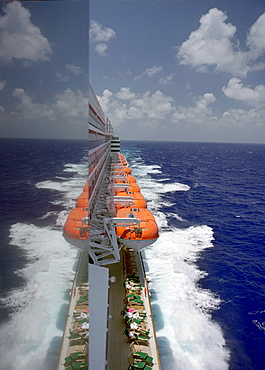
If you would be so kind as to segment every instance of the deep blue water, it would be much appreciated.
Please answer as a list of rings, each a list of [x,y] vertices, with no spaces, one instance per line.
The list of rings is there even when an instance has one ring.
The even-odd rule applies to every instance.
[[[154,213],[159,218],[161,242],[165,241],[163,256],[157,246],[151,247],[146,253],[153,293],[153,304],[163,370],[224,369],[224,362],[230,370],[265,370],[265,273],[265,240],[264,236],[265,212],[265,145],[155,142],[137,142],[123,141],[121,147]],[[57,270],[74,263],[74,249],[66,245],[61,236],[63,221],[63,212],[68,211],[81,191],[85,180],[85,156],[88,143],[75,141],[25,140],[0,139],[1,195],[0,232],[1,237],[0,262],[0,283],[1,297],[11,297],[0,301],[0,318],[3,328],[1,334],[9,330],[8,322],[12,328],[30,327],[33,315],[37,326],[41,327],[40,333],[34,326],[34,332],[22,333],[20,338],[16,331],[2,343],[5,357],[12,356],[23,370],[33,370],[37,360],[39,369],[47,370],[52,369],[49,355],[47,360],[46,350],[54,352],[54,333],[50,334],[50,345],[41,341],[49,335],[43,332],[51,320],[49,300],[40,295],[47,290],[46,278]],[[192,323],[190,327],[181,327],[177,316],[172,315],[170,326],[175,330],[165,336],[162,328],[168,324],[159,289],[160,279],[166,294],[170,296],[177,310],[181,305],[183,318],[187,316]],[[174,284],[181,278],[181,285],[172,286],[172,280],[164,281],[165,277],[160,270],[163,258],[173,265],[173,272],[168,271],[168,277],[174,276]],[[55,252],[49,265],[45,259],[52,242]],[[57,295],[60,308],[60,296],[65,288],[59,285]],[[186,282],[185,274],[195,282],[193,286]],[[217,345],[206,350],[213,337]],[[196,271],[202,272],[197,279],[192,277]],[[30,302],[30,313],[26,313],[27,301]],[[57,257],[60,268],[52,264]],[[217,323],[220,328],[216,332],[212,324]],[[32,271],[31,267],[35,262],[40,264]],[[70,274],[66,268],[62,280]],[[216,346],[222,348],[216,356]],[[55,319],[56,330],[61,329]],[[223,349],[229,350],[228,359]],[[43,248],[43,254],[38,254],[39,248]],[[184,298],[187,288],[190,293]],[[26,352],[22,344],[27,343]],[[16,369],[10,365],[4,368]],[[39,357],[43,360],[40,367]],[[55,362],[57,354],[53,353]]]
[[[24,139],[0,139],[0,197],[1,201],[0,224],[0,356],[0,369],[47,370],[55,368],[57,361],[69,298],[69,293],[78,255],[77,250],[66,243],[62,236],[62,227],[69,210],[74,207],[76,198],[81,192],[87,176],[87,141],[38,140]]]
[[[9,245],[10,240],[9,235],[11,225],[19,222],[44,226],[55,223],[56,215],[42,219],[42,216],[48,213],[58,212],[64,209],[62,204],[53,204],[52,202],[58,198],[58,192],[45,189],[40,189],[35,186],[38,182],[50,180],[51,181],[60,176],[67,177],[71,177],[73,174],[64,172],[65,164],[70,163],[80,163],[87,147],[86,141],[38,140],[28,139],[0,139],[0,167],[1,175],[0,182],[1,216],[0,229],[1,241],[0,258],[1,264],[0,273],[1,281],[0,290],[2,295],[13,287],[24,283],[24,282],[13,273],[16,269],[20,268],[26,263],[26,259],[22,251],[14,245]],[[0,311],[0,315],[1,321],[6,318],[7,311]]]
[[[190,187],[188,191],[170,191],[160,194],[160,205],[156,210],[164,213],[167,219],[167,226],[164,230],[175,228],[186,230],[192,226],[207,225],[213,230],[213,247],[202,250],[196,263],[200,270],[208,274],[197,282],[198,286],[211,291],[221,299],[218,309],[211,310],[211,319],[220,325],[229,352],[229,370],[260,370],[265,369],[265,256],[265,145],[156,142],[123,142],[122,149],[130,161],[135,156],[142,159],[144,164],[151,166],[158,165],[159,171],[151,171],[148,175],[153,181],[162,182],[164,186],[177,182]]]

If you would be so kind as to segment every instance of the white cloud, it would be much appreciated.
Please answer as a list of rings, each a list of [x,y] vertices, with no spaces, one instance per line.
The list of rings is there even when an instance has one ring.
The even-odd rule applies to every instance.
[[[143,117],[146,116],[153,119],[165,119],[168,114],[172,112],[172,106],[173,98],[165,96],[161,91],[157,90],[154,94],[151,94],[150,91],[145,92],[143,95],[131,101],[131,106],[137,108],[141,113]]]
[[[114,127],[118,132],[118,125],[123,124],[123,131],[128,138],[132,137],[136,138],[137,131],[136,127],[141,127],[141,136],[138,138],[148,138],[169,140],[174,138],[177,132],[182,140],[187,140],[191,139],[218,141],[218,140],[245,141],[252,140],[255,142],[264,128],[264,122],[265,110],[258,107],[249,110],[237,109],[229,109],[217,116],[213,109],[213,104],[217,101],[213,93],[206,93],[202,96],[197,98],[193,104],[187,107],[175,105],[173,98],[164,94],[159,90],[154,93],[147,91],[143,93],[134,93],[127,87],[123,87],[116,94],[106,89],[101,96],[97,97],[101,105],[106,116],[110,118]]]
[[[56,102],[54,106],[56,110],[60,112],[63,117],[71,118],[72,117],[80,117],[84,118],[88,117],[88,98],[79,90],[75,91],[75,92],[68,88],[62,93],[55,95]]]
[[[73,74],[78,75],[82,74],[83,72],[82,68],[78,66],[77,66],[72,63],[73,64],[66,64],[66,69],[67,69],[73,73]]]
[[[247,40],[247,45],[249,46],[250,50],[250,56],[253,60],[254,59],[258,58],[264,54],[265,50],[265,14],[264,12],[252,26],[248,35]]]
[[[107,44],[101,43],[97,44],[95,47],[95,51],[99,53],[98,54],[101,56],[104,56],[108,54],[106,52],[108,48]]]
[[[191,65],[201,71],[207,71],[209,66],[213,66],[215,71],[226,72],[239,77],[246,77],[248,72],[260,69],[265,69],[265,63],[259,63],[257,59],[265,52],[265,13],[259,17],[255,24],[251,28],[245,44],[249,47],[248,51],[241,51],[239,43],[235,38],[236,28],[230,23],[226,23],[228,16],[222,11],[214,8],[200,18],[200,27],[195,31],[191,32],[189,38],[180,47],[177,55],[181,64]]]
[[[193,124],[204,123],[206,124],[207,119],[212,119],[212,110],[213,109],[209,108],[209,105],[215,102],[216,100],[215,96],[211,93],[206,93],[199,99],[197,101],[194,107],[185,107],[181,106],[177,107],[176,111],[172,116],[172,122],[174,122],[178,123],[182,121],[186,123]],[[212,121],[208,121],[209,124]]]
[[[222,89],[225,95],[229,98],[235,99],[241,101],[242,101],[251,106],[253,106],[260,107],[265,105],[265,86],[263,85],[258,85],[253,89],[249,87],[244,87],[240,79],[236,78],[233,78],[229,80],[227,87],[223,87]]]
[[[104,90],[102,97],[97,97],[102,107],[104,112],[112,121],[114,125],[121,122],[125,119],[129,120],[146,118],[147,119],[158,120],[168,118],[168,115],[171,114],[174,108],[172,107],[173,98],[166,96],[159,90],[152,94],[148,91],[142,94],[138,94],[131,92],[129,88],[121,88],[118,93],[114,94],[108,90]]]
[[[136,96],[136,94],[131,92],[130,89],[131,88],[122,87],[119,92],[115,94],[117,98],[124,100],[130,100],[135,98]]]
[[[154,66],[150,68],[145,70],[143,73],[143,74],[149,76],[147,77],[152,77],[157,74],[161,72],[163,69],[163,67],[155,66]]]
[[[3,90],[3,89],[6,85],[6,81],[4,80],[0,80],[0,91]]]
[[[69,77],[65,75],[60,74],[62,73],[56,72],[55,71],[56,75],[56,79],[55,79],[56,81],[65,82],[69,81]]]
[[[228,109],[230,110],[225,111],[222,116],[219,123],[223,128],[227,127],[232,128],[237,128],[246,129],[250,128],[264,127],[264,119],[265,113],[264,109],[258,110],[260,109],[252,109],[248,110],[238,109]]]
[[[42,34],[39,28],[31,23],[30,18],[30,12],[22,6],[20,2],[12,1],[3,8],[5,15],[0,17],[0,59],[2,63],[8,63],[16,59],[31,62],[44,61],[48,60],[51,53],[51,48],[49,42]]]
[[[49,104],[44,104],[34,103],[32,99],[29,95],[24,89],[20,88],[16,88],[12,94],[12,95],[20,101],[20,104],[17,105],[17,109],[20,114],[27,120],[34,120],[38,119],[42,117],[48,118],[50,120],[54,120],[55,118],[55,111],[53,110]]]
[[[166,85],[174,84],[174,82],[172,80],[174,75],[172,74],[169,75],[169,76],[162,78],[159,79],[159,84]]]
[[[108,47],[106,43],[110,41],[110,39],[114,38],[116,35],[115,31],[111,28],[105,27],[93,19],[90,23],[89,35],[90,41],[95,43],[97,44],[95,48],[95,50],[100,54],[98,55],[104,56],[106,55],[106,51]]]
[[[89,30],[90,39],[94,42],[107,42],[112,38],[116,36],[116,35],[115,31],[110,28],[106,27],[104,27],[99,23],[96,21],[92,20],[90,24],[90,32]]]
[[[16,111],[18,112],[21,119],[25,119],[28,121],[35,121],[39,122],[41,118],[45,118],[46,122],[58,120],[56,121],[60,122],[63,116],[66,120],[65,124],[73,122],[72,119],[75,118],[74,122],[76,125],[80,122],[84,122],[84,118],[88,118],[88,99],[80,90],[74,91],[68,88],[63,92],[54,96],[52,103],[38,103],[34,102],[32,98],[24,89],[20,88],[16,88],[13,92],[13,96],[19,100],[19,103],[16,107]]]

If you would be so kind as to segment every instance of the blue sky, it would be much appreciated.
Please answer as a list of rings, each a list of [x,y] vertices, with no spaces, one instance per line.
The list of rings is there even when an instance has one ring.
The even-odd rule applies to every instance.
[[[87,94],[89,78],[106,114],[111,120],[117,134],[123,139],[195,141],[248,142],[265,143],[265,4],[264,0],[101,0],[60,1],[4,2],[0,4],[0,136],[8,137],[84,138],[87,134]],[[87,33],[90,27],[90,39]]]
[[[76,1],[12,2],[1,3],[0,19],[0,137],[19,137],[76,139],[87,138],[88,99],[88,46],[89,8],[87,0]]]
[[[117,135],[124,139],[194,141],[247,142],[260,143],[265,142],[265,15],[265,4],[263,0],[224,0],[220,1],[206,0],[160,0],[90,0],[90,63],[89,72],[92,85],[102,105],[105,114],[111,119]]]

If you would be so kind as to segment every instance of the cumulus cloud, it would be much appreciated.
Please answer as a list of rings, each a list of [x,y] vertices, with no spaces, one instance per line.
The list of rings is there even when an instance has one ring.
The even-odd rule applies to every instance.
[[[159,90],[152,94],[148,91],[142,94],[138,93],[138,94],[131,92],[129,88],[121,88],[120,91],[114,94],[108,90],[104,90],[103,95],[98,99],[106,115],[111,119],[114,124],[122,122],[125,119],[129,120],[136,119],[150,119],[155,120],[166,119],[173,110],[172,101],[173,103],[173,98],[166,96]]]
[[[157,74],[161,72],[162,70],[163,72],[163,67],[159,66],[154,66],[150,68],[145,70],[143,73],[143,74],[149,76],[147,77],[152,77]]]
[[[24,89],[20,88],[16,88],[13,92],[12,95],[20,101],[20,102],[17,106],[17,110],[22,116],[28,120],[33,120],[37,119],[41,117],[45,117],[50,120],[54,120],[55,118],[55,111],[48,104],[44,104],[34,103],[31,97],[30,96]]]
[[[251,28],[246,41],[246,46],[250,49],[247,51],[240,50],[240,43],[235,37],[236,31],[236,27],[230,23],[226,22],[229,17],[222,11],[214,8],[200,18],[200,27],[195,31],[191,32],[189,38],[180,47],[178,51],[177,56],[181,64],[189,65],[200,71],[208,71],[211,65],[215,71],[226,72],[238,77],[246,77],[247,73],[253,71],[260,69],[265,69],[265,64],[258,61],[258,58],[263,55],[265,48],[265,13],[261,15]]]
[[[108,47],[107,44],[110,40],[116,36],[116,34],[114,30],[108,27],[105,27],[93,19],[90,24],[89,35],[90,41],[96,43],[95,50],[102,56],[106,55],[106,51]]]
[[[252,129],[250,128],[264,127],[264,120],[265,110],[263,109],[252,109],[248,110],[240,109],[230,109],[226,111],[225,111],[222,116],[219,123],[223,128],[227,127],[231,128]]]
[[[83,72],[82,68],[78,66],[77,66],[72,63],[73,64],[66,64],[66,69],[67,69],[73,73],[73,74],[78,75],[82,74]]]
[[[212,109],[208,106],[211,104],[215,102],[216,100],[215,96],[211,93],[207,93],[197,100],[195,106],[189,107],[187,107],[179,106],[176,111],[172,116],[172,122],[174,122],[178,123],[182,121],[183,123],[183,121],[190,124],[195,124],[204,122],[205,124],[207,119],[213,119],[212,114]]]
[[[255,60],[256,59],[263,55],[265,51],[265,14],[264,12],[252,26],[248,35],[247,40],[247,44],[250,50],[250,57]],[[263,67],[264,69],[264,64]]]
[[[122,87],[119,92],[115,94],[117,98],[124,100],[130,100],[135,98],[136,96],[136,94],[130,91],[130,88]]]
[[[264,128],[264,120],[265,110],[261,107],[255,107],[249,110],[239,109],[228,109],[224,112],[217,113],[217,109],[214,105],[216,98],[213,93],[206,93],[194,100],[194,103],[188,106],[176,105],[173,98],[164,94],[159,90],[153,93],[149,91],[142,93],[137,93],[132,91],[127,87],[123,87],[117,92],[113,92],[107,89],[103,92],[102,96],[97,97],[107,117],[111,119],[113,126],[117,128],[121,123],[123,126],[123,132],[127,132],[127,138],[136,133],[135,127],[141,127],[142,138],[149,138],[157,139],[157,132],[161,132],[161,138],[168,139],[174,138],[177,129],[180,138],[186,140],[189,138],[204,140],[208,139],[217,141],[221,139],[226,141],[230,139],[234,141],[240,140],[244,140],[248,141],[251,136],[254,143]],[[240,83],[240,80],[233,83]]]
[[[223,86],[222,90],[227,97],[233,99],[241,101],[251,106],[262,107],[260,106],[265,106],[265,86],[260,84],[261,85],[257,85],[253,90],[251,87],[244,87],[240,79],[236,78],[233,78],[229,80],[227,87]]]
[[[95,51],[101,56],[105,56],[107,55],[107,51],[108,47],[107,44],[101,43],[97,44],[95,47]]]
[[[31,23],[29,10],[25,9],[20,3],[22,2],[12,1],[3,8],[5,15],[0,17],[0,61],[3,63],[9,63],[15,60],[22,60],[28,62],[44,61],[49,60],[49,57],[52,51],[49,42],[42,34],[38,27]]]
[[[16,107],[16,111],[20,114],[20,118],[25,119],[28,121],[40,121],[41,118],[45,118],[47,123],[55,120],[59,121],[62,116],[70,123],[72,118],[77,118],[74,124],[78,124],[79,120],[77,119],[88,118],[88,100],[86,96],[79,90],[73,91],[69,88],[61,93],[54,96],[52,103],[40,103],[34,102],[33,98],[24,89],[20,88],[16,88],[12,94],[19,102]]]
[[[88,98],[79,90],[73,91],[69,88],[62,93],[55,95],[55,98],[56,102],[54,106],[57,112],[58,111],[63,115],[61,116],[69,118],[76,117],[81,117],[85,118],[88,117]]]

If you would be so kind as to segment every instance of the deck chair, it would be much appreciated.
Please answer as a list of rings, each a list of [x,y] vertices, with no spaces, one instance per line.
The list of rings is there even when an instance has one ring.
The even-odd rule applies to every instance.
[[[148,354],[144,352],[138,351],[134,353],[133,356],[133,357],[138,358],[142,359],[140,360],[146,360],[144,359],[148,357]]]

